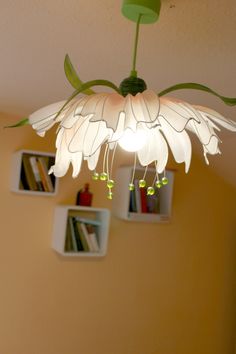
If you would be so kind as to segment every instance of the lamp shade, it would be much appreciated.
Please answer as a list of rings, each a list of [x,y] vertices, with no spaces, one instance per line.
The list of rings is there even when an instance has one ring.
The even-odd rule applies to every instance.
[[[59,178],[67,173],[70,163],[73,167],[73,177],[78,177],[82,161],[86,159],[89,170],[96,170],[101,148],[104,143],[110,151],[115,149],[117,143],[125,148],[124,142],[126,135],[136,137],[139,143],[132,150],[132,142],[130,151],[136,155],[141,165],[146,166],[154,162],[156,167],[157,173],[161,173],[165,170],[170,149],[177,163],[185,162],[185,171],[187,172],[190,166],[192,149],[189,132],[196,135],[202,147],[206,162],[208,163],[207,154],[214,155],[220,153],[219,146],[220,140],[216,133],[220,130],[220,126],[232,131],[236,131],[236,123],[225,118],[213,110],[204,107],[191,105],[184,101],[168,97],[159,97],[153,90],[147,90],[134,96],[129,94],[125,97],[117,93],[98,93],[87,96],[78,96],[63,108],[65,101],[52,104],[37,111],[29,116],[29,122],[40,136],[44,136],[46,131],[51,128],[54,124],[58,124],[56,144],[56,156],[55,163],[49,171]]]

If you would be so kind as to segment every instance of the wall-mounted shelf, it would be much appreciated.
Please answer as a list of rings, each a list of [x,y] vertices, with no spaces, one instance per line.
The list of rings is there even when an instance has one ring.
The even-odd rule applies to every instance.
[[[28,150],[19,150],[13,154],[12,159],[11,184],[11,191],[16,193],[33,195],[48,196],[53,196],[57,193],[58,187],[58,179],[53,176],[55,175],[48,175],[48,171],[50,166],[54,164],[55,156],[54,154],[50,153]]]
[[[155,192],[154,196],[146,196],[146,191],[138,188],[138,180],[142,179],[144,174],[145,169],[141,167],[136,167],[134,180],[135,181],[135,190],[131,192],[129,189],[129,184],[131,181],[133,173],[133,166],[124,166],[117,169],[115,180],[116,180],[112,205],[112,210],[115,216],[128,221],[154,223],[170,221],[172,202],[172,198],[174,178],[174,172],[170,170],[166,171],[165,175],[168,180],[168,184],[163,186],[159,189],[155,187]],[[152,186],[156,173],[154,168],[148,168],[145,179],[147,183],[147,186]],[[158,177],[162,178],[163,174]]]
[[[107,249],[110,218],[110,213],[107,209],[88,207],[65,205],[67,206],[57,206],[55,210],[53,234],[52,248],[57,251],[60,255],[74,257],[100,257],[105,256]]]

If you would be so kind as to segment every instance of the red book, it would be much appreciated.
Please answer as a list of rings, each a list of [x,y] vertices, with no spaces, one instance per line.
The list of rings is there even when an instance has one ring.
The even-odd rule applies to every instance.
[[[146,188],[140,188],[140,192],[141,206],[141,211],[142,213],[146,213],[148,212],[147,207],[147,192]]]

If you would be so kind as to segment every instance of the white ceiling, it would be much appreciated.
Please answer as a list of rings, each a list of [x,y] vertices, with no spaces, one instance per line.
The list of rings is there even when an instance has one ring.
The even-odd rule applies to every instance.
[[[122,0],[7,0],[0,3],[0,51],[1,55],[0,76],[0,111],[24,116],[43,106],[67,97],[72,91],[64,76],[63,67],[64,55],[68,53],[84,81],[102,78],[108,79],[118,84],[129,75],[131,63],[131,54],[133,47],[134,24],[123,17],[120,12]],[[186,81],[202,83],[227,96],[236,97],[236,0],[163,0],[161,14],[158,24],[141,26],[137,66],[140,76],[144,78],[149,87],[158,92],[173,84]],[[214,168],[236,187],[236,168],[235,164],[236,134],[221,132],[223,157],[213,157]],[[174,95],[196,104],[208,106],[218,111],[227,117],[236,120],[236,107],[227,107],[215,98],[203,93],[183,91]]]

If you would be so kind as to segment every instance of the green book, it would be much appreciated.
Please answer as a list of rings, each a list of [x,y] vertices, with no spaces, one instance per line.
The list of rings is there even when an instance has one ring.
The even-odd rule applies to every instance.
[[[72,238],[70,226],[69,219],[67,220],[66,235],[64,249],[65,252],[71,252],[75,251],[74,246],[73,248],[73,243]]]
[[[77,241],[76,239],[74,227],[73,219],[72,217],[68,217],[68,220],[70,232],[72,243],[72,250],[74,251],[78,251]]]

